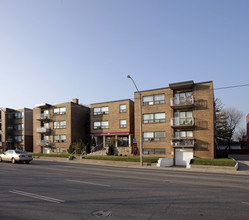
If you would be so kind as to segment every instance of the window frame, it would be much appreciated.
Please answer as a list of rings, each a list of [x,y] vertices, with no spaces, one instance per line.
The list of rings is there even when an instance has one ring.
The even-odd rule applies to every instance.
[[[142,97],[143,105],[143,106],[154,105],[161,104],[165,104],[165,93],[160,93],[162,94],[158,94],[145,96]],[[163,96],[163,99],[158,99],[158,97],[161,97],[159,96]],[[146,102],[145,99],[148,99]]]
[[[109,106],[103,106],[101,107],[94,107],[93,110],[93,114],[94,116],[98,115],[102,115],[109,114]],[[94,111],[97,109],[99,109],[99,111]],[[102,110],[104,109],[107,108],[107,112],[106,110]]]
[[[164,131],[150,131],[146,132],[143,132],[143,138],[144,142],[162,142],[166,141],[166,132]],[[158,136],[160,137],[156,136],[161,133],[164,133],[164,137],[163,137]],[[149,132],[151,136],[149,136],[145,138],[145,134],[149,134]]]
[[[120,128],[126,128],[127,126],[127,120],[125,119],[121,119],[120,122]],[[126,122],[122,124],[121,122]]]
[[[53,111],[53,115],[62,115],[66,114],[66,107],[56,107],[58,108],[54,108]],[[58,113],[57,111],[58,109]]]
[[[143,124],[147,124],[158,123],[165,123],[166,121],[166,113],[164,112],[160,112],[156,113],[149,113],[143,114]],[[164,118],[158,119],[156,119],[156,115],[160,115],[158,114],[164,114]],[[148,115],[152,116],[151,119],[149,119],[145,120],[144,117],[145,116],[150,116]]]
[[[97,121],[93,122],[93,127],[94,130],[103,129],[108,129],[109,127],[109,121]],[[99,126],[95,126],[94,124],[97,123],[99,123]],[[106,123],[107,123],[107,125],[102,125]]]
[[[127,109],[126,106],[127,108],[126,104],[120,104],[119,108],[119,112],[122,113],[126,113]],[[123,106],[125,106],[125,108],[120,108]]]

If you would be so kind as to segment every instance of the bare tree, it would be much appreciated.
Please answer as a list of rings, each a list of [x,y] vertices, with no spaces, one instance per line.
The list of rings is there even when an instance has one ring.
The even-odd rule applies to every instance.
[[[224,126],[225,126],[226,133],[226,137],[225,138],[227,142],[227,149],[229,150],[230,148],[232,139],[235,133],[235,131],[239,124],[243,116],[243,113],[238,110],[234,108],[228,108],[224,110],[224,113],[226,118],[226,122]]]
[[[247,138],[247,132],[245,128],[242,128],[238,129],[235,133],[234,137],[239,140]]]

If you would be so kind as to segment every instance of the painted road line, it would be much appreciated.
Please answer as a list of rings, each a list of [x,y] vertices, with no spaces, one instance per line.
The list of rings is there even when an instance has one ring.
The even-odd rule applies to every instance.
[[[242,202],[242,204],[246,204],[249,205],[249,202]]]
[[[95,183],[83,181],[73,180],[68,180],[66,181],[73,182],[80,183],[92,185],[101,186],[108,187],[112,187],[110,185],[102,184]]]
[[[55,203],[63,203],[66,201],[62,200],[61,200],[49,197],[39,195],[35,194],[22,191],[17,190],[13,190],[8,192],[12,193],[25,196],[38,199],[47,201]]]

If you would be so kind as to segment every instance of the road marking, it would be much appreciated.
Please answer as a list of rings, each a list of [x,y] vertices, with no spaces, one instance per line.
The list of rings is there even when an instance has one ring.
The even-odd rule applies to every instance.
[[[102,186],[107,187],[112,187],[109,185],[101,184],[89,182],[84,181],[72,180],[68,180],[66,181],[73,182],[80,183],[92,185]]]
[[[35,194],[22,191],[17,190],[8,191],[11,193],[17,194],[25,196],[34,198],[47,201],[55,203],[63,203],[66,201],[62,200],[61,200],[49,197],[39,195]]]
[[[246,204],[249,205],[249,202],[242,202],[242,204]]]

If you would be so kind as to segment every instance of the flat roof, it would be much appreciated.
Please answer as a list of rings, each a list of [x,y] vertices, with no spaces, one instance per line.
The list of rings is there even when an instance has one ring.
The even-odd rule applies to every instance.
[[[135,102],[130,99],[124,99],[122,100],[108,101],[97,103],[93,103],[89,105],[102,104],[111,103],[116,102],[129,101],[133,102],[133,103]]]
[[[139,91],[141,92],[145,92],[158,90],[165,89],[170,89],[170,87],[164,87],[160,88],[152,89],[144,90]],[[202,82],[194,83],[193,81],[193,85],[196,85],[206,83],[213,83],[213,81],[204,81],[206,82]],[[168,85],[171,85],[178,84],[188,82],[192,82],[190,81],[184,81],[186,82],[172,83]],[[136,92],[133,93],[140,93],[136,91]]]

